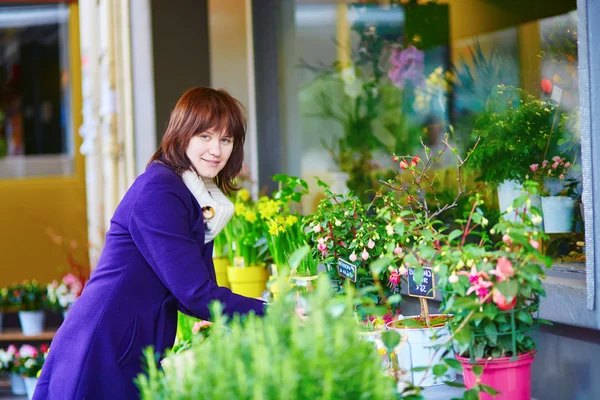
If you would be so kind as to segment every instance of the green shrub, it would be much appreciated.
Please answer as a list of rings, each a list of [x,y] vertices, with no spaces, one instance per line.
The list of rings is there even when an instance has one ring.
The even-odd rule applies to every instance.
[[[294,312],[295,300],[293,293],[289,293],[280,300],[270,305],[266,316],[262,318],[251,315],[243,319],[236,318],[228,325],[230,329],[213,329],[210,338],[186,351],[168,355],[163,362],[163,370],[158,370],[152,349],[147,349],[148,374],[139,376],[137,381],[143,399],[299,399],[396,399],[394,378],[386,375],[381,366],[381,359],[372,343],[362,340],[353,313],[353,298],[349,296],[330,298],[331,284],[325,276],[318,281],[316,292],[309,295],[308,302],[311,316],[303,322]],[[213,306],[216,326],[222,326],[226,322],[220,314],[220,308],[218,304]]]

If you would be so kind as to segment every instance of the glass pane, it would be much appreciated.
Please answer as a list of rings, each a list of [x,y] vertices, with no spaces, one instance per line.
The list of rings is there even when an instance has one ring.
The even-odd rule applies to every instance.
[[[0,102],[0,178],[16,178],[45,175],[72,175],[74,170],[73,153],[73,136],[71,122],[70,78],[68,44],[68,10],[64,5],[54,6],[0,7]]]
[[[497,221],[510,202],[510,197],[527,180],[538,181],[542,195],[533,201],[544,213],[543,226],[550,238],[543,243],[546,253],[573,268],[584,268],[583,226],[581,196],[577,31],[576,1],[548,2],[544,0],[509,2],[478,0],[448,0],[429,3],[359,1],[352,3],[337,1],[297,1],[295,8],[295,30],[285,30],[283,35],[294,35],[295,51],[284,50],[283,55],[300,61],[283,71],[284,83],[297,86],[297,111],[286,110],[285,121],[293,121],[295,131],[300,131],[302,148],[296,171],[318,192],[314,176],[320,177],[338,191],[352,189],[367,202],[372,195],[367,191],[381,187],[380,181],[399,169],[390,156],[394,154],[426,157],[425,145],[432,155],[443,149],[446,133],[449,143],[463,160],[477,142],[477,149],[467,163],[463,180],[466,189],[474,189],[484,183],[487,200],[485,213]],[[457,158],[450,152],[444,152],[435,189],[448,201],[457,193],[456,176],[450,171]],[[458,207],[443,214],[442,219],[449,224],[463,215],[462,202]],[[313,211],[320,198],[318,194],[304,200],[305,212]],[[297,154],[297,148],[289,148],[287,154]]]

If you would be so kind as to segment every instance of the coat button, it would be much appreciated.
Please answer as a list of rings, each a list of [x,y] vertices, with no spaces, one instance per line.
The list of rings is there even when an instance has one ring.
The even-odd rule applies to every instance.
[[[202,208],[202,213],[203,217],[205,220],[209,220],[213,218],[215,214],[215,213],[214,209],[210,206],[206,206]]]

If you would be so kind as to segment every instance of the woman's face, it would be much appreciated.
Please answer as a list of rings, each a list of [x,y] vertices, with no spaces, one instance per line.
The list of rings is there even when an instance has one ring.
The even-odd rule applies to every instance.
[[[233,137],[225,133],[220,133],[210,130],[208,130],[192,137],[187,147],[186,154],[201,177],[212,178],[216,177],[220,171],[224,168],[233,150]]]

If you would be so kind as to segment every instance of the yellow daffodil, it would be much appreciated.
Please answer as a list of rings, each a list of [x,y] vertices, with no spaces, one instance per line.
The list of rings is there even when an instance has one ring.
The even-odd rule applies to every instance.
[[[238,193],[238,197],[243,201],[248,201],[250,198],[250,192],[246,189],[241,189]]]
[[[298,218],[294,215],[288,215],[285,221],[286,225],[291,226],[298,222]]]
[[[257,216],[255,212],[251,210],[247,210],[243,215],[244,219],[249,222],[252,223],[256,222],[257,218]]]

